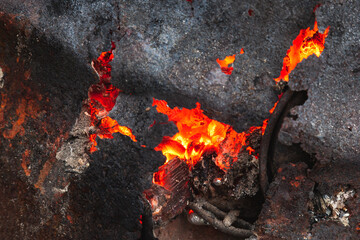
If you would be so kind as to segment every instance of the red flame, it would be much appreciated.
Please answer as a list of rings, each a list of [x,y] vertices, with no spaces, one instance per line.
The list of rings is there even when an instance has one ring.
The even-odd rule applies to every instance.
[[[289,75],[293,69],[294,70],[298,63],[307,58],[314,53],[319,58],[324,49],[324,43],[329,31],[329,27],[327,27],[324,33],[319,33],[318,28],[317,22],[315,19],[314,29],[310,31],[310,27],[306,29],[302,29],[299,34],[293,42],[293,44],[287,52],[286,56],[283,61],[283,67],[281,71],[280,76],[274,80],[278,83],[281,79],[287,82],[289,81]]]
[[[120,126],[117,121],[107,116],[109,111],[111,111],[114,106],[116,102],[116,99],[120,92],[120,89],[117,88],[110,83],[111,77],[111,67],[110,63],[114,57],[113,52],[115,45],[112,41],[112,47],[110,51],[104,52],[99,56],[97,60],[92,60],[92,65],[99,77],[99,83],[92,85],[89,89],[88,98],[89,96],[89,110],[91,118],[91,126],[94,126],[98,128],[98,132],[90,135],[90,140],[92,144],[90,150],[91,153],[97,150],[96,145],[97,147],[96,138],[97,136],[101,138],[113,138],[112,134],[117,132],[130,137],[135,143],[136,141],[135,137],[132,133],[132,130],[129,128],[124,126]]]
[[[180,109],[176,107],[172,109],[168,106],[166,101],[154,99],[153,106],[156,106],[157,111],[167,115],[169,120],[174,122],[178,128],[179,132],[172,137],[164,137],[162,142],[154,149],[158,151],[162,151],[163,155],[167,158],[165,164],[173,158],[178,157],[186,162],[190,169],[199,162],[204,153],[217,152],[217,157],[215,160],[216,165],[225,171],[230,168],[231,164],[237,160],[237,156],[238,154],[246,144],[247,137],[254,131],[263,128],[261,127],[252,127],[246,132],[238,133],[229,125],[214,120],[207,117],[200,108],[200,104],[198,102],[195,109],[190,109],[184,108]],[[162,174],[159,171],[154,180],[157,183],[161,182]],[[231,157],[231,163],[229,160]]]

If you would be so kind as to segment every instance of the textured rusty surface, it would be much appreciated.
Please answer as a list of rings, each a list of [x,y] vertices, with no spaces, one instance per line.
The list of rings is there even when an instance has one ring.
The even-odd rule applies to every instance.
[[[284,165],[280,168],[274,181],[270,185],[262,211],[257,222],[257,232],[259,236],[259,239],[274,239],[278,238],[283,239],[303,239],[307,236],[310,225],[310,216],[308,212],[309,193],[314,187],[315,183],[307,178],[307,166],[303,163],[299,163],[297,164],[290,164]]]

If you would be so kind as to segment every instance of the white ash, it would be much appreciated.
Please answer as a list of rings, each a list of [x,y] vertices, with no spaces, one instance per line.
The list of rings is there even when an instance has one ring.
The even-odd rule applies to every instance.
[[[355,193],[355,191],[354,190],[350,190],[346,191],[342,190],[341,191],[337,193],[337,195],[329,197],[328,195],[324,195],[323,197],[324,201],[328,208],[329,210],[330,208],[332,212],[331,219],[338,220],[345,226],[349,226],[349,219],[350,213],[349,215],[348,210],[345,203],[350,198],[354,197]]]
[[[77,173],[82,174],[89,166],[89,145],[90,147],[89,135],[95,130],[90,127],[90,118],[86,112],[86,108],[83,108],[70,133],[70,137],[66,140],[57,153],[56,158],[65,162],[65,164],[68,168],[68,171]]]

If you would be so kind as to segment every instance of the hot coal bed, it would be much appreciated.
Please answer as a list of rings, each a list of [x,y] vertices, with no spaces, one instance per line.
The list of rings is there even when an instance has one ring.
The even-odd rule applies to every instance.
[[[150,1],[36,1],[4,0],[0,2],[0,163],[0,235],[1,239],[212,239],[360,239],[360,104],[359,98],[360,34],[360,1],[212,1],[198,0]]]

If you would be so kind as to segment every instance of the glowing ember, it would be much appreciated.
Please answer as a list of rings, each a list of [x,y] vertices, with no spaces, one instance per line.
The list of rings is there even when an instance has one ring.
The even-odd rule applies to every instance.
[[[107,116],[109,111],[111,111],[114,106],[116,102],[116,99],[120,92],[120,89],[117,88],[110,83],[111,77],[111,67],[110,63],[114,57],[113,52],[115,45],[112,41],[112,47],[110,51],[104,52],[100,55],[98,59],[92,61],[92,65],[94,69],[98,75],[100,80],[98,84],[93,84],[89,89],[89,110],[91,118],[91,126],[97,127],[98,132],[90,135],[90,140],[92,144],[90,150],[91,153],[97,150],[96,145],[97,147],[96,138],[97,136],[101,138],[113,138],[112,134],[117,132],[130,137],[135,143],[136,141],[135,137],[132,133],[132,130],[129,128],[124,126],[120,126],[117,121]]]
[[[216,60],[217,62],[220,66],[222,72],[228,75],[232,75],[231,74],[233,70],[233,67],[229,67],[229,65],[233,64],[235,60],[236,54],[235,54],[231,56],[227,56],[224,60],[220,60],[219,58]],[[243,54],[244,52],[243,47],[238,54]]]
[[[246,144],[247,137],[253,132],[262,128],[260,127],[252,127],[246,132],[238,133],[229,125],[214,120],[207,117],[200,108],[200,104],[198,103],[195,109],[180,109],[176,107],[172,109],[168,106],[166,101],[154,99],[153,106],[157,106],[157,111],[167,115],[169,120],[174,122],[178,128],[179,132],[172,137],[164,137],[163,141],[154,149],[162,152],[167,159],[165,164],[172,159],[177,157],[185,161],[190,169],[200,160],[204,153],[218,153],[214,163],[224,171],[228,170],[233,162],[237,161],[237,156],[242,149]],[[161,173],[157,173],[157,178],[161,178]],[[232,162],[227,161],[231,157]]]
[[[269,110],[269,111],[271,115],[274,111],[281,98],[283,94],[282,92],[279,96],[278,94],[278,101],[274,104],[273,108]]]
[[[277,82],[283,80],[287,82],[289,81],[289,75],[291,71],[295,69],[296,65],[304,59],[308,58],[309,56],[314,54],[319,58],[324,48],[324,43],[329,31],[329,26],[323,33],[319,33],[318,28],[317,22],[315,19],[314,29],[310,31],[310,27],[306,29],[302,29],[299,34],[293,42],[293,44],[287,52],[286,56],[283,61],[283,67],[281,71],[280,76],[274,80]]]
[[[228,75],[232,75],[231,74],[233,70],[233,67],[229,67],[229,65],[233,63],[235,60],[235,58],[236,54],[235,54],[231,56],[228,56],[223,60],[218,59],[216,60],[219,65],[220,65],[221,69],[222,72]]]

